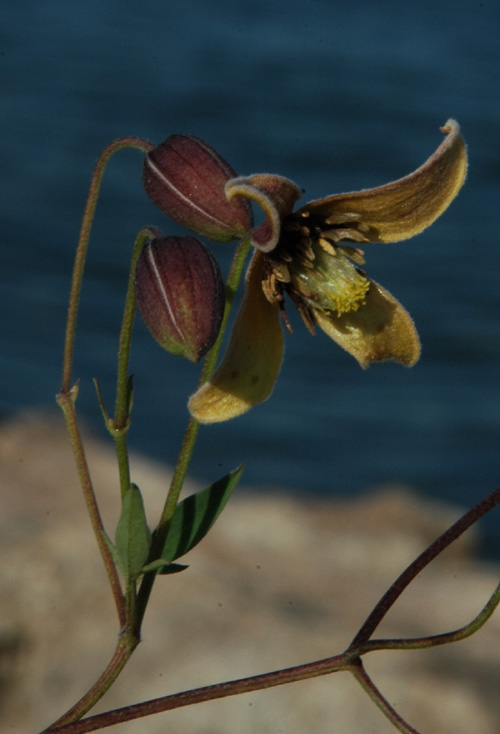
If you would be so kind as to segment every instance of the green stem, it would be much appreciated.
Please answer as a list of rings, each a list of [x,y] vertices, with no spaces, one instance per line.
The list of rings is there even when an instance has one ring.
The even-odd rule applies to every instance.
[[[166,540],[171,521],[175,511],[193,452],[199,429],[199,422],[191,417],[188,422],[183,441],[159,523],[155,531],[149,560],[153,561],[160,557]],[[224,313],[220,331],[217,340],[205,359],[199,383],[203,384],[210,376],[215,368],[237,289],[241,278],[246,259],[251,248],[250,238],[246,237],[240,243],[233,258],[226,284],[226,300]],[[137,624],[136,631],[140,630],[141,624],[154,583],[156,574],[152,572],[145,575],[138,593],[137,616]]]
[[[97,517],[92,522],[102,530],[97,535],[102,553],[109,563],[109,572],[119,592],[120,619],[123,631],[115,655],[97,682],[70,710],[46,731],[69,725],[85,715],[112,685],[127,662],[139,641],[141,624],[155,579],[155,573],[146,574],[138,595],[133,585],[128,587],[125,598],[122,593],[114,564],[104,539],[104,529],[100,520],[93,490],[91,495],[93,499],[92,508]],[[145,240],[159,234],[154,228],[146,227],[139,232],[134,247],[119,344],[117,387],[114,419],[108,427],[113,434],[120,471],[122,493],[128,488],[130,480],[126,437],[130,408],[130,393],[128,373],[131,338],[135,311],[134,276],[136,263]],[[154,538],[154,545],[150,560],[154,560],[161,553],[193,451],[199,428],[198,422],[191,418],[188,424],[159,526]],[[237,248],[226,284],[227,297],[221,329],[216,343],[205,360],[200,382],[207,379],[215,367],[234,297],[250,247],[248,240],[244,240]]]
[[[353,664],[350,670],[354,677],[365,691],[371,699],[398,731],[402,732],[402,734],[419,734],[419,732],[406,722],[391,705],[375,685],[364,669],[360,659],[357,664]]]
[[[44,731],[48,733],[79,721],[100,699],[116,680],[130,658],[139,641],[131,642],[126,635],[120,638],[113,656],[105,670],[89,691],[73,706],[68,711],[49,727]]]
[[[107,164],[114,153],[128,147],[137,148],[147,153],[154,146],[143,138],[127,137],[116,140],[105,148],[95,164],[81,226],[74,262],[69,301],[66,327],[61,388],[57,401],[63,411],[88,512],[114,596],[121,627],[124,622],[124,602],[117,573],[107,545],[105,541],[105,534],[94,491],[77,422],[75,404],[78,389],[71,387],[77,317],[84,270],[90,235],[103,175]]]
[[[130,414],[132,402],[132,394],[131,379],[129,375],[129,367],[132,333],[135,316],[135,294],[134,285],[136,265],[141,252],[146,241],[154,237],[161,236],[161,232],[153,227],[144,227],[139,232],[136,238],[133,249],[126,297],[119,341],[115,411],[114,417],[107,426],[114,440],[120,479],[121,492],[122,500],[130,485],[130,473],[127,443],[127,435],[130,424]]]
[[[79,429],[76,415],[75,404],[77,389],[73,388],[69,393],[60,393],[57,397],[57,401],[63,412],[72,447],[87,510],[105,568],[113,595],[118,616],[120,627],[124,626],[126,617],[125,602],[114,562],[105,539],[105,531],[99,510]]]
[[[129,599],[124,597],[116,568],[106,540],[106,536],[93,487],[77,420],[75,405],[77,394],[77,386],[71,387],[77,319],[81,290],[90,235],[103,175],[108,162],[113,154],[125,148],[136,148],[147,154],[154,146],[149,141],[135,137],[127,137],[116,140],[106,147],[99,157],[94,168],[81,225],[74,261],[67,316],[61,386],[57,401],[64,414],[83,493],[91,523],[103,561],[116,605],[120,627],[123,631],[113,658],[102,675],[96,683],[60,720],[65,722],[74,721],[85,714],[114,682],[138,643],[128,613]]]
[[[446,633],[426,637],[393,639],[378,639],[370,640],[356,648],[355,652],[360,655],[377,650],[395,650],[424,649],[460,641],[472,635],[476,632],[488,621],[500,602],[500,582],[488,601],[481,611],[471,622],[456,630]]]
[[[408,586],[425,567],[444,550],[482,517],[500,504],[500,486],[462,516],[415,559],[401,574],[378,602],[352,641],[351,648],[358,651],[372,636],[375,630],[394,603]]]
[[[161,550],[165,541],[169,525],[174,514],[191,459],[199,429],[199,423],[193,418],[189,419],[181,449],[156,533]],[[226,287],[226,299],[224,312],[220,330],[216,342],[206,357],[198,384],[203,384],[213,372],[219,355],[230,314],[243,269],[250,247],[249,238],[241,242],[235,253],[227,280]]]
[[[71,388],[71,380],[77,319],[82,282],[89,240],[102,179],[107,164],[114,153],[126,148],[136,148],[146,153],[153,149],[154,145],[145,139],[134,137],[124,137],[113,142],[104,149],[95,164],[81,226],[75,257],[68,309],[65,339],[61,393],[68,393]]]

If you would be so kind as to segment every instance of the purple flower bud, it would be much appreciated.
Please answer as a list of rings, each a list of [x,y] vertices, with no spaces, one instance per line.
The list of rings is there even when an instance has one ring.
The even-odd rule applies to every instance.
[[[224,188],[227,181],[235,177],[233,169],[216,151],[203,141],[193,136],[185,135],[172,135],[146,155],[143,168],[143,181],[146,192],[155,205],[165,214],[178,223],[190,230],[209,239],[223,242],[241,238],[252,228],[252,214],[249,202],[239,197],[230,202],[227,201]]]
[[[225,287],[217,261],[205,246],[194,237],[165,237],[151,240],[143,249],[138,260],[135,277],[135,293],[137,305],[143,320],[156,341],[170,353],[184,357],[193,362],[199,361],[213,345],[218,335],[224,311]]]

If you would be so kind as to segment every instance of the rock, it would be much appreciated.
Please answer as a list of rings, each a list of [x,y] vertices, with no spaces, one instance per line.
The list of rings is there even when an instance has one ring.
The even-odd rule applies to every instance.
[[[381,488],[353,502],[292,497],[284,493],[239,489],[211,532],[187,557],[188,571],[158,579],[143,628],[143,640],[122,676],[93,713],[186,689],[299,664],[339,653],[346,647],[380,597],[409,562],[462,513],[459,509],[430,502],[406,487]],[[113,604],[82,500],[62,418],[30,414],[0,425],[0,460],[2,483],[0,498],[0,587],[0,713],[5,731],[37,732],[53,721],[94,682],[112,655],[118,631]],[[482,630],[464,642],[431,650],[370,653],[365,659],[367,669],[392,704],[421,734],[497,734],[500,717],[499,612]],[[388,733],[395,731],[348,674],[342,673],[165,713],[108,729],[122,734],[176,731],[198,734],[312,732],[316,734]],[[474,543],[465,537],[433,563],[402,596],[377,631],[376,637],[427,635],[459,628],[478,613],[499,581],[500,567],[474,559]],[[112,448],[88,436],[88,459],[107,528],[112,536],[118,515],[117,475]],[[170,476],[168,469],[135,455],[132,459],[133,480],[143,488],[151,522],[159,511]]]

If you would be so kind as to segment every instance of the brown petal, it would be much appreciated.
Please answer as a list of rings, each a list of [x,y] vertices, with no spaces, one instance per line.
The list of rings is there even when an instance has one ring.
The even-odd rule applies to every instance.
[[[283,355],[283,333],[281,328],[279,307],[277,303],[272,304],[264,297],[261,284],[263,275],[262,255],[256,252],[250,264],[247,276],[246,288],[242,303],[233,327],[228,347],[221,363],[210,379],[189,400],[189,411],[200,423],[212,423],[224,421],[240,415],[270,396],[279,372]]]
[[[372,362],[394,360],[410,367],[416,363],[420,355],[420,342],[412,319],[400,303],[387,291],[375,282],[370,281],[371,285],[364,304],[356,311],[345,313],[338,317],[334,314],[329,316],[319,311],[313,311],[313,317],[318,325],[343,348],[356,358],[364,369]]]
[[[227,198],[229,202],[235,197],[241,197],[254,201],[260,205],[264,212],[266,217],[263,223],[252,231],[251,245],[264,252],[271,252],[279,242],[281,219],[291,213],[296,202],[302,195],[302,191],[295,183],[288,179],[277,175],[269,174],[255,174],[247,177],[238,177],[228,181],[225,188]]]
[[[406,239],[417,234],[433,223],[445,210],[457,194],[465,178],[467,166],[466,148],[457,122],[451,119],[440,130],[448,135],[432,156],[419,168],[410,175],[378,188],[331,196],[308,203],[300,210],[329,219],[334,223],[350,222],[355,229],[359,225],[367,240],[374,242],[391,242]]]

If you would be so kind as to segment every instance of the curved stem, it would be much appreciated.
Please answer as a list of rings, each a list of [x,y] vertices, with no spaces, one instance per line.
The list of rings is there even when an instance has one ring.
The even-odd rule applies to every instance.
[[[114,654],[106,669],[88,692],[60,718],[44,731],[47,732],[57,731],[69,724],[77,721],[89,711],[100,699],[104,692],[108,690],[119,675],[130,658],[137,644],[131,645],[126,638],[120,638]]]
[[[370,640],[356,648],[356,653],[360,655],[377,650],[398,650],[423,649],[460,641],[470,636],[479,630],[487,621],[491,616],[500,602],[500,583],[499,583],[488,601],[481,611],[472,621],[460,628],[450,632],[426,637],[393,639],[380,639]]]
[[[78,389],[74,388],[68,393],[62,393],[57,396],[57,401],[63,412],[72,447],[87,510],[105,568],[113,595],[118,616],[120,627],[124,626],[126,617],[125,602],[117,572],[113,559],[105,539],[106,535],[98,506],[78,425],[75,408],[76,393]]]
[[[112,590],[121,626],[123,626],[125,618],[124,600],[115,566],[105,539],[105,533],[94,491],[77,422],[75,406],[77,388],[71,385],[77,317],[84,269],[92,225],[103,175],[107,164],[114,153],[125,148],[137,148],[146,153],[154,147],[152,143],[141,138],[125,137],[114,141],[103,150],[95,165],[88,194],[75,255],[69,300],[66,327],[61,388],[57,401],[63,411],[88,512]]]
[[[478,503],[440,536],[407,567],[386,592],[372,611],[354,638],[351,644],[351,649],[358,649],[367,642],[390,608],[416,576],[439,554],[482,517],[500,503],[500,487]]]
[[[104,564],[114,599],[120,624],[120,628],[124,630],[112,659],[102,675],[96,683],[59,721],[73,721],[86,713],[112,684],[129,658],[138,642],[133,633],[133,625],[128,624],[127,609],[129,603],[122,591],[116,567],[110,550],[96,498],[77,421],[75,405],[78,390],[76,385],[71,387],[77,318],[84,270],[90,235],[103,175],[107,164],[114,153],[125,148],[136,148],[146,153],[154,147],[149,141],[135,137],[127,137],[116,140],[106,147],[99,157],[94,168],[81,226],[74,262],[68,308],[65,337],[61,389],[57,397],[57,402],[63,411],[71,443],[79,477],[90,520]]]
[[[61,393],[66,393],[70,391],[76,327],[81,288],[90,235],[103,175],[107,164],[114,153],[125,148],[136,148],[146,153],[154,148],[153,144],[144,139],[136,137],[124,137],[113,142],[104,149],[95,164],[81,226],[74,264],[66,326]]]

